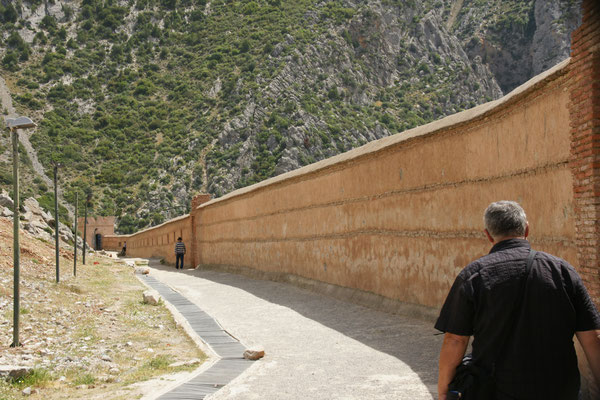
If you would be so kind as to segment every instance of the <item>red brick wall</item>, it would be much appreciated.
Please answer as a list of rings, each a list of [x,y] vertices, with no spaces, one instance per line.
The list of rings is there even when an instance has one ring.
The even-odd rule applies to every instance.
[[[600,305],[600,271],[599,266],[600,254],[600,0],[583,0],[582,24],[572,35],[570,74],[571,83],[569,108],[571,124],[571,160],[570,165],[573,175],[576,240],[578,255],[578,269],[596,303]]]
[[[570,102],[569,107],[571,135],[571,158],[570,165],[573,177],[575,232],[577,251],[577,262],[576,266],[596,304],[600,305],[600,137],[600,0],[584,0],[582,7],[582,25],[572,33],[570,72]],[[600,399],[600,390],[594,383],[593,376],[586,362],[586,358],[580,346],[576,342],[583,383],[582,388],[584,399]]]

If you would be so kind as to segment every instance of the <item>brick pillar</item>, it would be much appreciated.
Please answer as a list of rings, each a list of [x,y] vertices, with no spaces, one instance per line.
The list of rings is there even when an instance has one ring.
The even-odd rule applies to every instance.
[[[192,212],[198,207],[202,204],[203,204],[211,200],[211,195],[209,194],[199,194],[193,197],[191,204],[191,212]]]
[[[197,243],[199,239],[197,236],[197,232],[196,228],[197,222],[200,217],[200,211],[199,206],[211,200],[211,194],[199,194],[194,197],[191,202],[190,219],[192,236],[191,253],[191,263],[194,268],[199,265],[200,261],[200,255],[196,248],[198,248]]]
[[[576,267],[596,304],[600,306],[600,132],[600,0],[583,0],[582,9],[582,25],[572,33],[570,71],[569,69],[570,89],[570,102],[569,106],[571,133],[571,158],[570,165],[573,176],[575,227],[578,258]],[[600,398],[600,389],[594,383],[594,379],[581,346],[576,343],[582,380],[582,398],[588,400]]]
[[[574,205],[578,262],[577,268],[596,304],[600,306],[600,137],[600,0],[583,0],[582,9],[582,25],[572,33],[570,72],[570,103],[569,107],[571,131],[571,160],[570,165],[573,176],[574,194]]]

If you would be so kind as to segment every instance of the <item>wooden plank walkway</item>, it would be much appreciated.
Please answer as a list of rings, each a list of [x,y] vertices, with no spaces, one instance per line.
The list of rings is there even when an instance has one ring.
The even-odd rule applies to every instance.
[[[234,379],[247,369],[253,362],[243,358],[243,354],[246,349],[241,343],[226,332],[213,318],[183,296],[153,277],[142,274],[141,279],[160,294],[164,300],[172,304],[189,323],[193,330],[200,336],[203,341],[209,345],[220,358],[212,367],[188,381],[159,397],[160,400],[194,400],[203,399],[210,394],[214,393]]]

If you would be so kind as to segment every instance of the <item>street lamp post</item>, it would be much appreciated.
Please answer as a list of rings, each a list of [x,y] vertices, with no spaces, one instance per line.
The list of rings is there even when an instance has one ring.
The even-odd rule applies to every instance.
[[[56,281],[58,284],[60,280],[59,267],[59,225],[58,202],[58,192],[57,187],[58,189],[57,176],[58,168],[61,166],[60,163],[54,163],[54,169],[53,167],[54,177],[54,197],[55,203],[54,201],[55,209],[55,242],[56,264]]]
[[[14,199],[13,220],[13,235],[14,279],[14,291],[13,295],[14,299],[13,316],[13,342],[10,347],[20,347],[19,336],[20,297],[19,291],[20,271],[19,219],[19,177],[18,138],[18,129],[34,127],[37,125],[32,120],[26,117],[18,117],[20,118],[6,120],[7,128],[11,130],[13,151],[13,195]]]
[[[91,193],[86,196],[85,208],[84,221],[84,232],[83,245],[82,264],[84,265],[86,264],[86,260],[87,232],[87,215],[88,205],[91,199]]]
[[[77,228],[78,220],[78,192],[76,192],[75,216],[74,221],[75,219],[74,225],[75,223],[74,232],[74,261],[73,272],[74,276],[76,276],[77,256],[77,251],[78,247],[77,243],[78,235],[78,226]]]

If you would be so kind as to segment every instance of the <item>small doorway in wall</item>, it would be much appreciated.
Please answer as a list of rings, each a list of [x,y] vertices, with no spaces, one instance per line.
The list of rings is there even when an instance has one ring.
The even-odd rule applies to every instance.
[[[95,237],[95,250],[102,250],[102,235],[100,234],[96,234]]]

